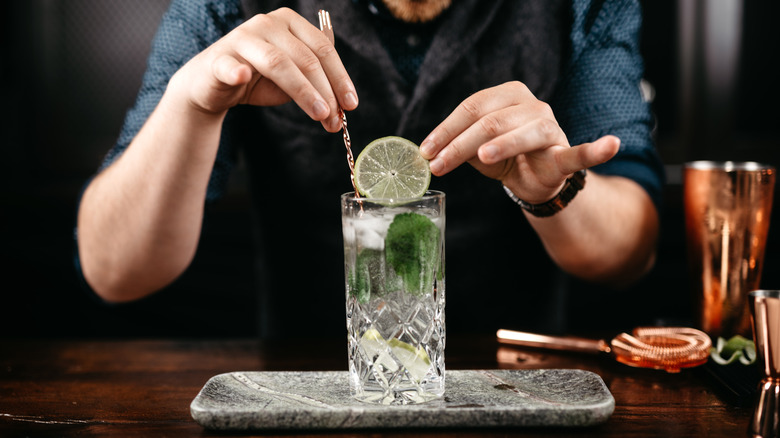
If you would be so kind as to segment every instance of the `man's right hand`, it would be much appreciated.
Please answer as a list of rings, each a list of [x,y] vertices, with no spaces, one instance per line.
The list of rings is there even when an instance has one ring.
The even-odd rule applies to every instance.
[[[255,16],[232,31],[185,64],[172,78],[169,90],[186,99],[194,108],[207,113],[223,115],[230,107],[240,104],[271,106],[293,101],[314,120],[320,121],[327,131],[336,132],[342,127],[337,107],[352,111],[358,104],[357,93],[333,45],[323,32],[295,12],[286,7],[272,12]]]

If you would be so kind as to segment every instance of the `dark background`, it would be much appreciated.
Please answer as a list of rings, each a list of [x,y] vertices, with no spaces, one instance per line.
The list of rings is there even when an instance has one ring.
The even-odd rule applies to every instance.
[[[169,0],[137,0],[130,2],[95,0],[11,0],[0,4],[2,99],[2,179],[0,187],[0,225],[4,231],[0,251],[0,337],[112,337],[189,336],[198,337],[253,336],[257,331],[252,272],[251,227],[242,170],[235,173],[227,198],[210,210],[198,254],[177,288],[128,305],[109,306],[82,291],[72,267],[72,235],[78,193],[115,140],[126,112],[139,88],[151,39]],[[690,300],[687,288],[681,189],[681,164],[692,159],[753,160],[780,166],[777,135],[778,97],[776,70],[769,68],[780,49],[776,20],[780,5],[770,1],[645,0],[645,23],[642,46],[646,57],[646,79],[654,87],[658,147],[668,171],[657,265],[648,277],[628,291],[572,297],[566,315],[571,330],[629,329],[636,324],[690,323]],[[773,214],[762,287],[780,288],[780,214]]]

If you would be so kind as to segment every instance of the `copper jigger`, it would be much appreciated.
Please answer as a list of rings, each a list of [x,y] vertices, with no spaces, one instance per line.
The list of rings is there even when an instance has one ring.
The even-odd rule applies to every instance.
[[[753,162],[726,162],[697,161],[684,164],[684,198],[686,233],[690,278],[694,296],[697,326],[713,337],[750,336],[751,327],[747,295],[749,291],[758,289],[763,266],[765,249],[770,220],[776,171],[773,167]]]
[[[749,293],[750,310],[753,322],[753,335],[758,355],[761,361],[763,376],[759,390],[759,397],[750,426],[753,437],[777,437],[780,420],[780,290],[757,290]]]

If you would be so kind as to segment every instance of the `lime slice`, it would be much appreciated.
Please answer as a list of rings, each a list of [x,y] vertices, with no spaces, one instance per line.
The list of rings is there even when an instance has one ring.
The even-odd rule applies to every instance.
[[[366,146],[356,159],[354,169],[355,184],[360,194],[368,198],[403,199],[418,198],[424,195],[430,184],[431,175],[428,161],[420,155],[418,146],[414,143],[401,137],[389,136],[374,140]]]
[[[416,347],[396,339],[391,339],[388,343],[393,354],[407,370],[413,379],[418,382],[422,380],[430,369],[431,362],[427,352],[420,346]]]
[[[405,368],[412,379],[418,382],[424,378],[430,367],[430,359],[426,351],[421,347],[415,347],[409,344],[394,338],[387,342],[377,330],[372,328],[366,331],[360,341],[361,345],[368,355],[376,357],[375,363],[392,372],[398,371],[399,364]]]

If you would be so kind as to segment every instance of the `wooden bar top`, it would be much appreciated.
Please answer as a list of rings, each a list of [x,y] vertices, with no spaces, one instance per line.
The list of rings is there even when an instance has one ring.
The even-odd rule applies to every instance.
[[[208,379],[217,374],[234,371],[291,370],[346,370],[346,339],[306,339],[285,341],[235,340],[134,340],[0,339],[0,437],[31,436],[225,436],[229,434],[204,429],[191,418],[188,407]],[[551,429],[383,430],[307,433],[282,432],[261,435],[234,433],[229,436],[349,436],[498,437],[531,436],[634,437],[746,437],[753,406],[734,407],[721,398],[700,368],[688,369],[676,374],[630,367],[616,362],[609,356],[541,351],[500,346],[492,336],[469,337],[451,337],[447,342],[446,359],[447,369],[510,369],[561,368],[590,370],[600,375],[615,398],[615,411],[606,423],[590,428]]]

